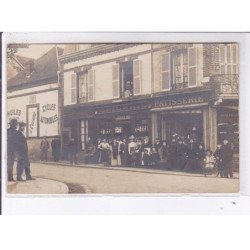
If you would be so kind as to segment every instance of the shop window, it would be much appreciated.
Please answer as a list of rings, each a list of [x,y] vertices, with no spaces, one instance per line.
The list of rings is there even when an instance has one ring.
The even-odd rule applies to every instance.
[[[88,138],[88,120],[81,120],[81,129],[80,127],[81,131],[80,130],[81,134],[81,149],[84,150],[85,150],[86,143]]]
[[[220,73],[223,74],[238,74],[238,49],[237,44],[221,44],[220,47],[219,52],[220,50]]]
[[[224,139],[228,139],[230,143],[233,148],[235,153],[239,153],[239,120],[238,111],[236,110],[224,109],[220,109],[218,112],[218,143],[222,143]]]
[[[72,104],[76,103],[76,90],[77,76],[74,72],[71,76],[71,103],[74,103]]]

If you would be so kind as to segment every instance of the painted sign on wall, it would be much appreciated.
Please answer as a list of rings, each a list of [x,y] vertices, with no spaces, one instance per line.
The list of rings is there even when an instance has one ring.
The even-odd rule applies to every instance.
[[[36,106],[32,107],[28,107],[28,114],[27,121],[28,119],[27,127],[28,137],[37,137],[38,135],[38,107]]]

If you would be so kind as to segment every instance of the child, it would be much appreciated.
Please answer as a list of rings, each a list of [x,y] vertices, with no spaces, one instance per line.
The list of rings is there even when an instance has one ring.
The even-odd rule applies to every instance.
[[[215,159],[213,155],[211,150],[206,150],[206,153],[203,164],[205,165],[203,165],[204,167],[204,175],[207,176],[207,174],[211,175],[215,165]]]

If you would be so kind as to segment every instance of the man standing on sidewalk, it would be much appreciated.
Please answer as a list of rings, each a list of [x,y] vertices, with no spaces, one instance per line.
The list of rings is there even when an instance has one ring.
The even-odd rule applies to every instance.
[[[69,143],[68,147],[70,162],[71,164],[75,163],[73,164],[77,164],[77,143],[73,137]]]
[[[49,143],[46,138],[45,136],[41,142],[40,147],[41,153],[40,160],[42,161],[46,161],[46,163],[48,159],[48,155]]]
[[[227,139],[224,139],[223,141],[223,145],[221,147],[221,155],[224,177],[226,178],[231,177],[229,178],[233,178],[232,164],[233,152],[233,151]]]
[[[12,119],[9,124],[10,126],[7,131],[7,165],[8,181],[14,181],[13,176],[13,170],[15,155],[16,151],[17,133],[17,127],[18,123],[16,119]]]
[[[28,155],[28,147],[26,139],[23,133],[24,130],[26,125],[24,122],[20,122],[19,125],[19,129],[17,132],[17,153],[18,157],[17,164],[17,181],[24,181],[22,178],[23,171],[25,170],[26,180],[36,180],[31,176],[30,169],[30,163]]]

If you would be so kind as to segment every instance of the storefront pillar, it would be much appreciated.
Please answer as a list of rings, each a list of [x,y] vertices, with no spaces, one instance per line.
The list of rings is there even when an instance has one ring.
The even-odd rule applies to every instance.
[[[152,127],[152,136],[151,140],[152,138],[152,143],[154,144],[156,138],[158,138],[158,128],[157,119],[158,121],[157,117],[157,113],[154,113],[154,111],[151,115]]]
[[[203,138],[204,144],[206,149],[209,149],[213,151],[216,149],[217,143],[217,111],[215,108],[211,107],[205,107],[203,111]]]

